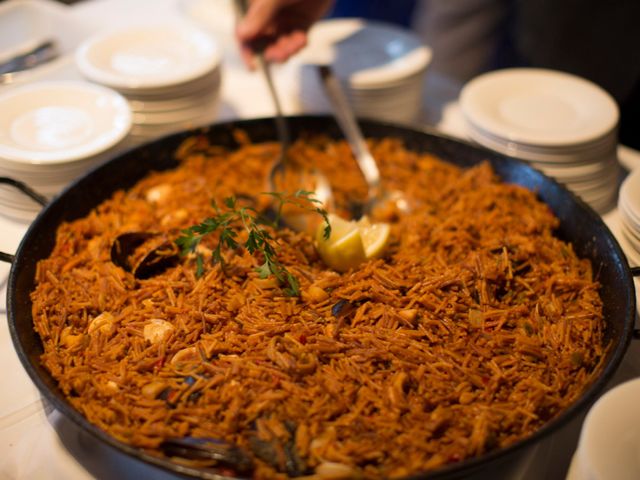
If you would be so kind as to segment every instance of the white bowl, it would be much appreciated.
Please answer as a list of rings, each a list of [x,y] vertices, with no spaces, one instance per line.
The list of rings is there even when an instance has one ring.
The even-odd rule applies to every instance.
[[[221,53],[219,45],[215,38],[202,30],[185,22],[175,22],[170,23],[135,25],[99,34],[88,39],[76,51],[76,64],[83,75],[90,80],[122,91],[131,90],[142,90],[172,87],[197,80],[217,68],[221,60]]]
[[[126,100],[118,93],[103,87],[79,81],[47,81],[16,87],[0,95],[0,164],[16,162],[36,168],[40,165],[65,163],[84,159],[110,149],[126,136],[131,126],[132,116]]]

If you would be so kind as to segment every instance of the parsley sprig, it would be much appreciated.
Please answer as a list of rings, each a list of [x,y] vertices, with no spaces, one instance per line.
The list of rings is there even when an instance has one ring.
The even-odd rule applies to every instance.
[[[204,272],[204,258],[197,248],[204,237],[217,231],[219,234],[216,246],[212,252],[212,264],[219,264],[224,271],[226,267],[223,250],[233,251],[242,245],[251,255],[262,254],[263,263],[255,269],[261,278],[273,276],[282,284],[286,285],[283,292],[289,296],[300,296],[298,279],[279,260],[277,254],[277,243],[265,225],[278,229],[285,205],[290,204],[320,214],[325,224],[323,235],[327,240],[331,232],[327,211],[322,208],[320,202],[313,197],[313,192],[299,190],[291,194],[280,192],[266,192],[276,200],[275,218],[270,220],[260,214],[254,208],[240,205],[235,197],[224,198],[224,208],[212,202],[215,215],[182,231],[182,235],[175,240],[183,256],[192,253],[196,253],[196,277],[201,277]],[[247,240],[241,245],[238,240],[240,229],[247,231]]]

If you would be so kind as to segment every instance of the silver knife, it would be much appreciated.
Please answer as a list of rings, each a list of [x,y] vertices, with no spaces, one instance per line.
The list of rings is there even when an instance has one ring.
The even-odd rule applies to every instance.
[[[27,51],[17,55],[4,62],[0,63],[0,76],[11,74],[32,68],[49,61],[57,57],[59,53],[56,43],[52,40],[46,40]]]

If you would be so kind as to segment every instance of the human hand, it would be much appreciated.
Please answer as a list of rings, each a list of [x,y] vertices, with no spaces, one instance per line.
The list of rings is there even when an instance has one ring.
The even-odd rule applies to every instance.
[[[247,66],[252,69],[255,67],[253,55],[257,49],[261,50],[267,61],[280,63],[285,61],[304,47],[307,42],[307,32],[311,25],[327,12],[334,0],[251,0],[245,16],[239,22],[236,28],[236,36],[240,45],[242,58]]]

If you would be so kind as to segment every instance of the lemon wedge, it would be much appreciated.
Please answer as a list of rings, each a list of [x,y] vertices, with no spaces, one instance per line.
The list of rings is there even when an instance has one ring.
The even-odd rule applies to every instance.
[[[329,214],[328,219],[331,226],[331,234],[328,239],[324,239],[324,224],[319,225],[316,232],[316,240],[318,252],[325,263],[331,268],[340,272],[344,272],[359,265],[366,260],[379,257],[384,251],[389,240],[390,226],[386,223],[371,223],[368,218],[364,217],[358,221],[347,221],[334,214]]]
[[[390,229],[390,225],[387,223],[370,223],[368,218],[366,216],[357,222],[360,232],[365,251],[366,259],[379,258],[384,252],[389,241]]]

